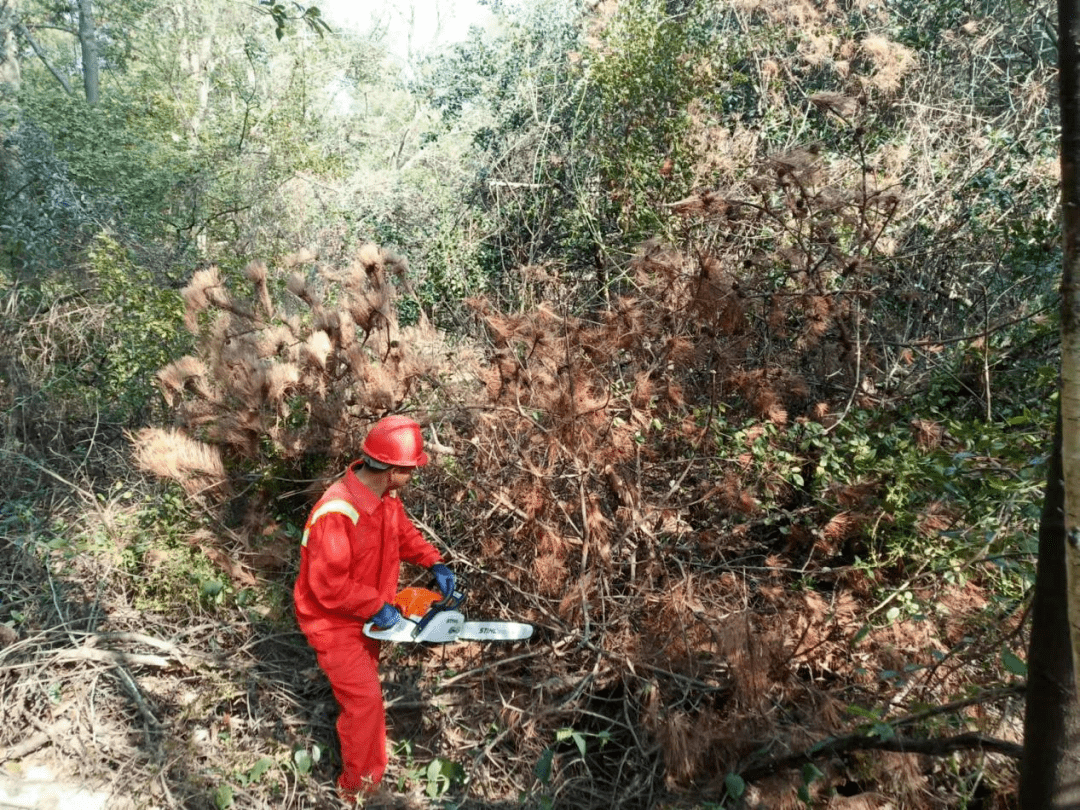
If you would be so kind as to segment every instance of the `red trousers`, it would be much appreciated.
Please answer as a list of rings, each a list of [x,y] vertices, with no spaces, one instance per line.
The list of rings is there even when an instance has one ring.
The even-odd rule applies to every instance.
[[[337,725],[343,768],[337,786],[346,791],[372,791],[382,778],[387,764],[385,711],[378,674],[379,641],[364,636],[361,625],[324,632],[307,637],[316,652],[319,666],[327,675],[340,709]]]

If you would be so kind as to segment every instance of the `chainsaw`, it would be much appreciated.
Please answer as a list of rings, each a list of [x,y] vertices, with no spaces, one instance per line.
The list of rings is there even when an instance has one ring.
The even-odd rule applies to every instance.
[[[412,587],[405,589],[395,597],[393,604],[402,615],[402,619],[389,628],[378,628],[370,621],[364,625],[364,635],[381,641],[444,643],[459,641],[519,641],[531,638],[533,627],[525,623],[493,621],[467,621],[460,609],[466,597],[463,586],[446,597],[425,588]]]

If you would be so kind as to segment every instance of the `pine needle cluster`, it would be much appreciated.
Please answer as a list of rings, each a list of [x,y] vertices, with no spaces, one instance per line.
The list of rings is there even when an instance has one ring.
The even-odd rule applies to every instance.
[[[253,261],[244,272],[247,294],[233,292],[216,266],[197,272],[183,292],[186,325],[198,338],[199,355],[183,357],[159,371],[158,380],[164,399],[187,434],[178,442],[170,429],[146,428],[135,438],[136,459],[142,469],[178,481],[190,492],[230,492],[229,475],[249,474],[274,462],[299,467],[308,459],[318,472],[329,472],[355,455],[368,426],[383,415],[398,409],[425,386],[436,359],[425,355],[439,338],[426,322],[401,328],[393,304],[395,293],[390,277],[404,273],[405,262],[393,253],[366,244],[349,267],[332,271],[317,266],[311,253],[288,256],[280,263],[288,278],[274,280],[265,264]]]

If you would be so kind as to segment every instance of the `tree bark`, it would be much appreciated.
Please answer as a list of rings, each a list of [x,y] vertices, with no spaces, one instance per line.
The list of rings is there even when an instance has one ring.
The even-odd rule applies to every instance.
[[[1063,240],[1061,334],[1061,372],[1059,410],[1039,534],[1039,550],[1028,666],[1029,674],[1025,723],[1025,747],[1021,765],[1020,803],[1022,810],[1080,810],[1080,737],[1074,712],[1080,661],[1080,171],[1080,0],[1058,0],[1060,113],[1061,119],[1061,197]]]
[[[0,87],[6,87],[14,92],[18,92],[21,82],[20,68],[17,56],[14,33],[18,22],[17,11],[15,7],[15,0],[0,0]]]
[[[180,70],[195,84],[195,99],[188,118],[188,135],[193,146],[198,143],[203,124],[209,111],[211,90],[213,86],[213,75],[217,65],[217,57],[215,53],[215,40],[219,23],[219,14],[212,4],[200,4],[179,7],[176,13],[177,23],[181,36],[178,49]]]
[[[1054,438],[1039,532],[1039,553],[1032,611],[1032,627],[1028,658],[1028,679],[1024,728],[1024,749],[1021,763],[1020,807],[1024,810],[1044,810],[1077,806],[1059,802],[1058,789],[1069,744],[1067,717],[1073,694],[1074,673],[1067,606],[1068,586],[1065,568],[1065,526],[1061,420],[1059,416]]]
[[[1059,0],[1059,71],[1061,118],[1061,160],[1063,251],[1061,332],[1062,362],[1060,404],[1065,517],[1065,567],[1068,580],[1068,614],[1072,642],[1073,692],[1080,695],[1076,679],[1080,674],[1080,0]]]
[[[94,106],[99,102],[99,73],[100,69],[96,35],[96,27],[93,15],[92,0],[79,0],[79,38],[81,49],[84,86],[86,98],[89,105]]]

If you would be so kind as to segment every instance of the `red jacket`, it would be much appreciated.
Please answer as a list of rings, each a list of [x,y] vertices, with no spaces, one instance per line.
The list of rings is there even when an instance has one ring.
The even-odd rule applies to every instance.
[[[392,601],[397,591],[401,560],[428,567],[442,560],[438,550],[425,540],[406,515],[400,500],[392,492],[380,499],[358,480],[353,470],[355,462],[336,483],[332,484],[313,509],[307,521],[302,540],[300,572],[294,588],[295,609],[300,627],[308,635],[366,622],[385,604]]]

